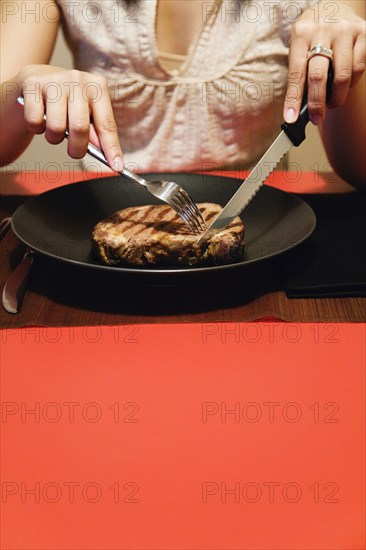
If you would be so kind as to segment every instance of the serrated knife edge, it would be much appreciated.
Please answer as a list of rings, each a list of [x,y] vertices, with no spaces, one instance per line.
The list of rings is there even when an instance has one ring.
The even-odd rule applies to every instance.
[[[223,229],[237,216],[242,212],[251,201],[263,185],[271,173],[282,158],[293,146],[293,142],[289,138],[283,130],[253,169],[220,213],[198,239],[198,243],[209,238],[214,234]]]

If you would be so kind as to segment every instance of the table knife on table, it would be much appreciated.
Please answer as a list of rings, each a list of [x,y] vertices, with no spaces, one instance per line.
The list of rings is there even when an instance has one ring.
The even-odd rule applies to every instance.
[[[10,228],[11,222],[11,217],[5,217],[0,223],[0,240],[4,237]]]
[[[3,289],[2,298],[3,308],[9,313],[19,313],[21,305],[27,286],[27,284],[31,268],[34,260],[35,252],[30,249],[27,249],[21,261],[9,276]]]
[[[305,128],[309,121],[308,107],[307,102],[307,93],[305,92],[299,116],[296,122],[291,124],[284,122],[281,126],[281,132],[244,181],[239,188],[220,213],[200,236],[197,242],[200,242],[209,238],[229,225],[231,221],[245,209],[255,196],[284,155],[294,146],[298,147],[306,139]],[[327,88],[327,103],[330,101],[334,72],[330,62],[328,73]]]

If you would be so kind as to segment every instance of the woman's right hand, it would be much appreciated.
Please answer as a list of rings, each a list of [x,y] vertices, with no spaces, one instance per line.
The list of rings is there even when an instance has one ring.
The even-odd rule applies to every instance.
[[[34,134],[40,134],[45,132],[45,139],[52,144],[57,144],[63,141],[66,128],[69,132],[68,153],[72,158],[79,159],[86,154],[89,141],[103,150],[110,167],[116,170],[123,168],[123,155],[120,144],[106,80],[101,76],[75,70],[68,70],[58,67],[46,65],[27,65],[21,69],[16,78],[25,101],[24,116],[26,125],[29,131]],[[46,112],[47,116],[46,124],[43,117]]]

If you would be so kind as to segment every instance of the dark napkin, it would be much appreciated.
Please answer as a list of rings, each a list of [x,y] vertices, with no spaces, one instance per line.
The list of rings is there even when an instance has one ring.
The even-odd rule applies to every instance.
[[[312,208],[316,215],[317,221],[317,226],[312,236],[302,245],[295,250],[287,259],[291,265],[284,282],[284,289],[288,298],[347,297],[359,297],[366,296],[366,192],[355,192],[347,194],[311,194],[297,195]]]

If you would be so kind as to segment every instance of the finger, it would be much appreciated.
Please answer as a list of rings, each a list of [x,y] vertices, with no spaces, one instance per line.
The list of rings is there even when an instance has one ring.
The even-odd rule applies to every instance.
[[[67,98],[65,94],[61,94],[60,97],[52,97],[46,98],[46,130],[45,137],[48,142],[52,144],[57,144],[62,142],[65,136],[65,132],[67,125]]]
[[[91,103],[94,127],[100,142],[103,151],[110,167],[117,171],[122,170],[124,163],[123,155],[118,135],[117,128],[109,95],[108,89],[104,81],[100,82],[99,81],[101,93],[96,98],[92,98]]]
[[[101,145],[100,141],[96,132],[93,124],[91,124],[90,127],[89,140],[92,144],[100,149],[102,149],[102,145]]]
[[[298,39],[291,44],[289,59],[288,81],[284,106],[284,118],[287,123],[292,123],[296,121],[299,115],[305,85],[307,69],[307,61],[308,45],[303,39]]]
[[[326,91],[326,87],[328,75],[329,59],[323,56],[317,55],[308,61],[308,84],[307,99],[309,118],[313,124],[317,125],[321,124],[325,117]]]
[[[333,82],[331,100],[328,107],[337,107],[343,104],[347,96],[351,82],[352,77],[353,55],[353,45],[351,37],[344,36],[333,44],[333,49],[334,55],[333,60],[334,78]]]
[[[22,87],[22,94],[24,98],[24,116],[28,129],[34,134],[41,134],[45,132],[46,126],[44,120],[45,107],[42,95],[39,91],[36,94],[34,91],[30,91],[28,86],[24,83]],[[40,86],[38,83],[38,85],[40,91]]]
[[[87,147],[89,139],[90,123],[89,105],[82,93],[79,85],[74,92],[73,96],[68,99],[68,127],[69,131],[68,150],[68,154],[73,158],[79,159],[84,157],[87,151]]]
[[[359,36],[354,46],[353,51],[353,71],[351,83],[351,87],[355,86],[358,82],[362,76],[366,69],[366,44],[364,38],[361,36]]]

